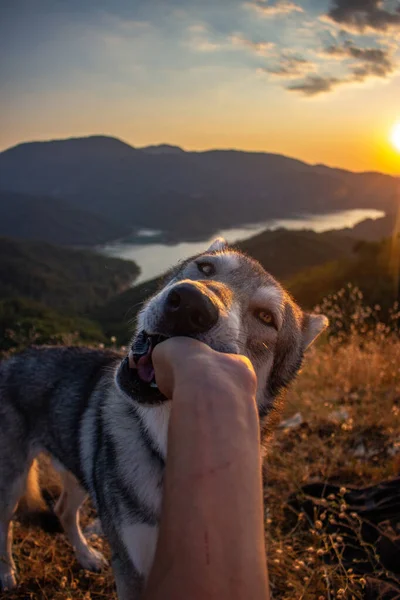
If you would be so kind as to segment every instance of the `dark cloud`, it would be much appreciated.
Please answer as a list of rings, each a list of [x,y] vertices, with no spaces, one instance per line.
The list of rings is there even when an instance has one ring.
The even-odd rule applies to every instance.
[[[352,58],[381,65],[385,67],[391,67],[391,62],[388,51],[376,48],[363,48],[357,47],[348,42],[341,46],[330,46],[325,51],[327,54]]]
[[[352,81],[363,81],[367,78],[371,76],[380,77],[384,78],[394,70],[393,66],[387,67],[380,64],[369,63],[365,63],[365,64],[355,67],[352,71],[353,76]]]
[[[386,9],[383,0],[332,0],[332,4],[327,16],[335,22],[354,30],[362,31],[368,28],[378,31],[385,31],[391,27],[400,27],[400,4],[395,8],[394,12]]]
[[[286,87],[290,91],[295,91],[300,93],[308,97],[314,96],[319,94],[328,92],[332,91],[335,87],[343,82],[343,80],[333,77],[324,77],[316,75],[308,75],[304,80],[300,82],[296,82]]]
[[[358,82],[362,82],[371,77],[376,77],[385,78],[396,69],[390,58],[388,52],[380,49],[372,48],[359,48],[348,42],[341,46],[332,46],[324,50],[326,54],[342,56],[355,59],[357,62],[352,65],[347,75],[340,78],[327,76],[309,75],[302,81],[297,81],[286,88],[291,91],[296,91],[310,97],[331,91],[341,84],[349,84]]]
[[[298,77],[303,75],[307,72],[314,69],[314,65],[309,61],[301,57],[293,56],[291,57],[281,57],[278,65],[271,67],[267,67],[263,69],[263,71],[272,75],[280,76],[285,77]]]
[[[384,50],[377,48],[360,48],[354,45],[350,42],[346,42],[341,46],[330,46],[324,52],[329,55],[353,59],[361,63],[353,67],[351,70],[352,77],[348,80],[358,81],[362,81],[370,76],[382,77],[383,78],[389,75],[395,70],[395,66],[392,60],[388,50]]]

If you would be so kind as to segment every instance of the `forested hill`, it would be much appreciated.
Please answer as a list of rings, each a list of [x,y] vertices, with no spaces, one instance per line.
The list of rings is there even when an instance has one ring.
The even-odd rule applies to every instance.
[[[50,308],[70,312],[83,312],[105,302],[110,298],[131,286],[139,273],[139,267],[133,262],[103,256],[90,251],[69,249],[42,242],[24,242],[6,238],[0,238],[0,298],[23,297],[42,303]]]

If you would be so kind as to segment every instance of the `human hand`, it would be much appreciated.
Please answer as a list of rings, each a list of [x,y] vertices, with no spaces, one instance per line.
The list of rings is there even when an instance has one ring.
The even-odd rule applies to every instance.
[[[153,352],[152,358],[157,385],[160,390],[167,398],[171,398],[177,386],[191,386],[195,383],[207,387],[218,387],[242,389],[252,396],[255,394],[257,382],[256,376],[251,362],[245,356],[218,352],[207,345],[195,339],[186,337],[172,337],[156,346]]]

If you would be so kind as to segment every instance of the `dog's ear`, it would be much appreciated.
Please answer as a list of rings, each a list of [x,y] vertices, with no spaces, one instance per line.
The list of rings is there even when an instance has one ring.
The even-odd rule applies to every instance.
[[[219,237],[215,239],[207,250],[206,252],[211,252],[218,251],[222,250],[228,246],[227,242],[224,238],[220,237]]]
[[[306,313],[304,314],[302,330],[303,334],[303,345],[304,349],[311,345],[316,338],[324,331],[329,324],[329,321],[326,316],[320,314],[310,313]]]

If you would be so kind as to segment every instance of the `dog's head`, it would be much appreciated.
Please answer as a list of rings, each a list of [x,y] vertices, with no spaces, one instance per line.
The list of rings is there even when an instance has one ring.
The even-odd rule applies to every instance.
[[[223,239],[217,239],[207,251],[184,262],[170,273],[162,289],[146,302],[137,319],[137,327],[129,355],[122,363],[116,378],[117,384],[127,394],[142,402],[158,402],[164,399],[156,386],[151,356],[155,345],[166,338],[174,336],[189,336],[204,342],[217,351],[243,354],[250,359],[257,375],[258,383],[257,399],[260,416],[265,416],[273,404],[274,398],[289,384],[300,368],[305,350],[328,324],[326,317],[316,314],[304,313],[283,288],[257,261],[228,247]]]

